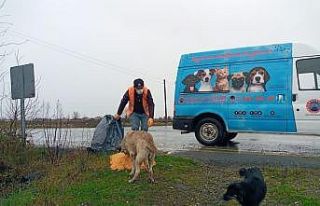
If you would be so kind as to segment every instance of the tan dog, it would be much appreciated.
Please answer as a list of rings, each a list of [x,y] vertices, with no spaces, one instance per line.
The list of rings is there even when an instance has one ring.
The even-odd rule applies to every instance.
[[[228,76],[228,67],[225,67],[221,69],[215,69],[215,73],[217,78],[216,79],[216,83],[214,89],[213,87],[213,91],[218,92],[225,92],[229,91]]]
[[[143,162],[145,163],[147,171],[149,172],[149,178],[151,182],[155,182],[153,174],[153,169],[152,169],[157,149],[154,143],[152,135],[150,133],[143,131],[129,131],[124,138],[121,143],[121,149],[124,153],[129,154],[132,160],[132,169],[130,174],[131,176],[133,175],[132,179],[129,180],[129,184],[135,181],[139,177],[140,171],[140,167]]]

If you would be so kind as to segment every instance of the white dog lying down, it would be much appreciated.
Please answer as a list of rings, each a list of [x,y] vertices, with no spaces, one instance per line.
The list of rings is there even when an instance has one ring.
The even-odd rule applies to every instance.
[[[131,176],[133,175],[132,179],[129,180],[130,183],[134,182],[139,177],[140,171],[140,167],[143,162],[146,166],[146,168],[149,173],[149,178],[152,183],[155,182],[153,174],[153,164],[157,150],[157,149],[154,143],[152,135],[150,133],[143,131],[129,131],[124,138],[121,143],[121,151],[127,154],[129,154],[132,160],[132,169],[130,174]]]

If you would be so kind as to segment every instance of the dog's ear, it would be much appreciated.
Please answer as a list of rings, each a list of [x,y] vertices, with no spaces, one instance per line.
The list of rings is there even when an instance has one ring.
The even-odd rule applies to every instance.
[[[229,74],[228,77],[228,81],[230,81],[233,75],[234,74]]]
[[[199,79],[201,76],[204,72],[204,70],[199,70],[195,72],[194,71],[194,75],[198,77]]]
[[[245,78],[246,79],[249,75],[249,73],[247,72],[243,72],[243,74]]]
[[[191,74],[187,75],[182,81],[182,84],[187,85],[189,84],[190,77],[194,76]]]
[[[209,73],[211,76],[215,74],[214,73],[216,72],[216,69],[209,69]]]
[[[264,68],[263,68],[265,72],[264,79],[265,84],[267,81],[269,81],[270,77],[270,76],[266,69]]]
[[[249,72],[245,79],[246,80],[246,84],[249,85],[251,84],[251,72]]]

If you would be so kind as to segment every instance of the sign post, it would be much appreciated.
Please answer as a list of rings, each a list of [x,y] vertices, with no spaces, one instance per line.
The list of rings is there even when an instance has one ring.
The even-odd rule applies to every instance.
[[[24,141],[26,140],[26,136],[25,129],[26,131],[25,114],[25,109],[24,102],[25,98],[30,98],[35,97],[35,91],[34,70],[34,65],[32,64],[27,64],[25,65],[15,66],[10,68],[11,88],[11,96],[13,100],[18,99],[20,99],[21,121],[21,134]]]

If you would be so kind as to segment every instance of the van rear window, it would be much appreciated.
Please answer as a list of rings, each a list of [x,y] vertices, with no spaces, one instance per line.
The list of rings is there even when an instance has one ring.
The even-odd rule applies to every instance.
[[[299,90],[320,90],[320,58],[313,58],[311,59],[306,59],[298,60],[296,64],[298,77],[299,86]]]

